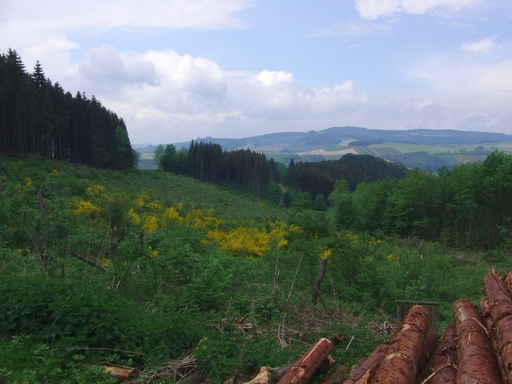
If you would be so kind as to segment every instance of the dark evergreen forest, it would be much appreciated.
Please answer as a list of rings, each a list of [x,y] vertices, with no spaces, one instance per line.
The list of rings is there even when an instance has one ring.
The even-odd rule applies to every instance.
[[[268,162],[265,155],[246,149],[241,149],[230,151],[223,150],[220,144],[216,143],[199,141],[192,141],[188,149],[177,152],[173,145],[166,145],[165,150],[161,144],[157,150],[156,160],[160,169],[168,172],[190,176],[200,181],[211,183],[231,182],[243,188],[250,194],[258,198],[266,198],[267,187],[270,179],[280,182],[276,164],[272,159]]]
[[[355,190],[358,184],[365,180],[370,181],[376,181],[387,177],[400,178],[405,177],[407,170],[403,165],[387,162],[385,160],[369,155],[358,155],[348,154],[343,156],[338,160],[326,160],[318,162],[297,162],[291,161],[288,172],[287,183],[297,189],[303,192],[307,192],[313,197],[320,195],[328,196],[333,191],[336,180],[342,179],[346,180],[351,191]]]
[[[32,73],[28,73],[19,55],[15,50],[10,49],[0,55],[0,151],[11,156],[20,157],[30,153],[37,154],[44,158],[51,158],[107,169],[123,169],[132,168],[136,163],[137,157],[131,146],[124,121],[113,112],[104,107],[94,96],[89,100],[84,93],[79,92],[73,97],[70,92],[65,92],[58,82],[54,83],[46,77],[41,64],[37,61]]]

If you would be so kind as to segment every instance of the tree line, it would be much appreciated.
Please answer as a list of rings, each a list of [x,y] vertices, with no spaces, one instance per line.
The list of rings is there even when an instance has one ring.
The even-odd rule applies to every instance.
[[[159,168],[165,171],[189,176],[204,182],[217,183],[223,181],[232,182],[248,191],[247,193],[258,198],[266,198],[267,186],[272,176],[275,180],[280,177],[274,160],[268,161],[264,154],[254,152],[248,149],[241,149],[230,151],[223,150],[220,144],[211,142],[191,141],[189,148],[177,151],[173,144],[164,146],[160,144],[155,151],[155,159]]]
[[[365,180],[374,181],[388,177],[399,178],[405,177],[407,170],[403,165],[387,162],[380,158],[369,155],[361,155],[347,154],[336,160],[326,160],[318,162],[305,162],[301,161],[297,162],[291,161],[289,165],[287,180],[287,184],[302,192],[308,192],[313,198],[319,195],[327,196],[333,191],[336,180],[342,179],[346,180],[351,191],[355,190],[358,184]]]
[[[0,55],[0,152],[19,157],[31,153],[37,154],[45,158],[50,158],[88,165],[99,168],[124,169],[133,167],[136,163],[137,157],[131,146],[124,121],[113,112],[104,107],[94,96],[89,100],[85,94],[79,92],[73,97],[70,92],[65,92],[58,82],[54,83],[46,77],[41,64],[37,60],[32,73],[28,73],[19,55],[15,50],[10,49]]]
[[[440,168],[437,173],[415,169],[409,172],[403,179],[386,178],[375,182],[363,181],[351,192],[346,181],[337,180],[331,199],[335,204],[335,216],[338,227],[381,235],[390,235],[404,238],[413,237],[429,241],[438,241],[453,247],[464,247],[478,249],[512,248],[512,155],[496,151],[490,154],[485,161],[459,165],[450,170],[445,167]]]

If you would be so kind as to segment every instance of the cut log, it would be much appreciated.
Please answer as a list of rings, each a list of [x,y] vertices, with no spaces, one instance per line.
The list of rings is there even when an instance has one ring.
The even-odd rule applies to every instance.
[[[346,384],[355,384],[366,383],[370,382],[374,375],[382,360],[385,356],[388,350],[389,346],[386,344],[381,344],[373,350],[371,354],[366,358],[364,360],[354,372],[350,376],[347,380],[342,383]]]
[[[484,279],[484,290],[487,296],[481,299],[480,304],[487,329],[497,359],[503,382],[507,384],[512,384],[512,300],[509,295],[506,285],[499,274],[493,271],[487,274]]]
[[[505,277],[504,282],[507,288],[507,290],[510,296],[512,296],[512,271],[509,271]]]
[[[133,379],[139,377],[140,373],[137,369],[124,367],[114,366],[103,366],[102,369],[112,377],[120,382],[122,382]]]
[[[457,333],[457,351],[459,364],[457,375],[457,383],[464,383],[492,384],[501,383],[501,379],[498,370],[498,365],[485,327],[482,322],[475,306],[467,299],[459,299],[452,304]]]
[[[429,310],[423,306],[415,305],[409,311],[391,341],[386,355],[380,364],[371,383],[374,384],[410,384],[415,382],[416,376],[421,367],[419,367],[424,343],[425,335],[429,327]]]
[[[436,350],[422,371],[420,378],[420,382],[422,383],[426,381],[430,384],[441,384],[445,383],[450,384],[455,384],[457,376],[457,357],[456,334],[455,322],[448,325]]]
[[[329,356],[328,354],[327,358],[324,359],[321,364],[316,371],[315,374],[320,375],[320,374],[324,374],[331,370],[331,368],[335,365],[335,361],[330,354]]]
[[[322,338],[317,341],[293,366],[280,380],[278,384],[306,384],[308,381],[315,373],[332,351],[333,345],[328,339]]]
[[[489,300],[490,308],[486,309],[490,311],[489,315],[493,319],[493,323],[497,323],[503,318],[512,315],[512,300],[506,286],[501,277],[498,273],[493,271],[486,274],[484,278],[484,290]]]
[[[243,384],[271,384],[273,383],[272,378],[273,369],[265,366],[260,369],[260,370],[256,377],[254,377],[251,381],[247,382]]]
[[[425,365],[431,358],[437,346],[438,346],[439,340],[438,336],[436,332],[432,330],[428,330],[425,335],[420,361],[418,367],[420,368],[417,370],[421,371]]]
[[[350,367],[348,367],[344,365],[335,368],[324,378],[317,384],[332,384],[339,383],[343,382],[350,372]]]

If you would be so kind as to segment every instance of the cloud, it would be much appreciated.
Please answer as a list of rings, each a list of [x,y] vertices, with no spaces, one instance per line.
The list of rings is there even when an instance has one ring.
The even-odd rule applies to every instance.
[[[153,0],[133,0],[129,1],[119,0],[90,0],[86,2],[63,0],[48,0],[43,2],[34,0],[4,0],[2,9],[3,18],[11,23],[22,22],[25,28],[33,28],[39,31],[50,30],[79,30],[84,28],[96,31],[118,27],[185,28],[216,29],[245,27],[243,23],[232,15],[237,12],[253,5],[253,0],[227,0],[220,2],[213,2],[206,0],[175,0],[171,1]]]
[[[234,129],[233,133],[224,136],[238,137],[245,136],[243,129],[261,130],[262,125],[270,132],[293,121],[298,121],[297,126],[305,126],[320,117],[328,125],[330,119],[341,113],[349,114],[368,101],[368,97],[357,90],[351,80],[343,81],[331,87],[317,88],[297,83],[292,73],[281,71],[263,70],[256,73],[234,72],[225,71],[211,59],[179,54],[172,50],[148,51],[144,53],[119,53],[113,46],[104,45],[87,51],[85,59],[79,65],[72,86],[85,91],[88,96],[94,94],[101,102],[124,118],[133,142],[157,142],[162,136],[173,137],[174,142],[208,134],[209,129]]]
[[[497,46],[495,45],[494,41],[498,35],[496,34],[495,34],[489,37],[488,37],[476,42],[467,42],[461,45],[461,49],[468,52],[488,52],[492,50]]]
[[[132,142],[166,143],[185,141],[197,137],[244,137],[280,131],[320,129],[336,125],[351,125],[382,129],[409,129],[413,128],[489,130],[506,132],[512,121],[512,113],[507,114],[502,112],[512,100],[512,60],[489,66],[482,62],[478,65],[446,57],[428,60],[406,74],[424,81],[427,85],[424,98],[374,100],[357,89],[353,81],[345,80],[329,87],[317,88],[298,83],[291,72],[266,69],[255,73],[226,71],[211,59],[180,54],[171,50],[153,50],[142,53],[121,53],[109,45],[88,51],[76,74],[74,89],[87,90],[88,95],[95,94],[102,103],[125,119]],[[136,76],[129,69],[138,67],[147,68]]]
[[[339,24],[331,28],[322,29],[314,33],[313,36],[356,36],[373,35],[385,33],[389,32],[391,29],[389,24],[374,24],[368,23],[360,24],[350,23],[348,24]]]
[[[208,0],[175,0],[171,1],[157,0],[92,0],[88,1],[50,0],[41,1],[33,0],[0,0],[0,48],[5,49],[11,47],[17,50],[29,69],[37,59],[41,62],[48,76],[62,81],[65,76],[74,77],[80,68],[69,64],[70,57],[81,48],[78,41],[96,36],[102,32],[114,29],[125,30],[154,30],[192,28],[206,30],[230,29],[247,27],[237,13],[254,5],[255,0],[225,0],[221,2],[212,2]],[[85,65],[81,69],[88,76],[99,76]],[[124,75],[135,76],[130,71],[136,69],[127,62]],[[151,68],[139,68],[146,72]]]
[[[463,98],[472,96],[477,104],[495,103],[504,98],[510,98],[512,94],[512,59],[495,59],[491,61],[484,57],[478,57],[470,61],[460,55],[440,55],[436,57],[423,57],[419,59],[418,64],[405,71],[405,74],[422,80],[430,89],[453,98],[458,103]],[[491,99],[482,95],[489,93],[493,95]]]
[[[380,17],[389,16],[401,12],[418,15],[427,13],[427,12],[440,9],[452,12],[457,11],[463,8],[473,6],[482,2],[484,0],[355,0],[355,6],[362,18],[373,20]]]
[[[92,49],[86,52],[86,59],[78,66],[80,75],[85,79],[96,85],[97,89],[109,89],[114,92],[120,92],[117,87],[130,84],[145,83],[149,85],[154,86],[158,84],[159,80],[155,70],[155,65],[151,61],[138,59],[130,59],[128,56],[119,54],[111,45],[103,45],[98,49]]]

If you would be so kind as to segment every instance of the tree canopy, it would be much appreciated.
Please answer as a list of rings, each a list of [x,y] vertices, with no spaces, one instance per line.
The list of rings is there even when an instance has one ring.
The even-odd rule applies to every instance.
[[[15,50],[9,49],[6,53],[0,54],[0,151],[13,156],[23,156],[31,152],[45,157],[93,166],[99,168],[124,169],[134,167],[138,158],[132,149],[124,121],[113,112],[104,107],[94,96],[89,100],[84,93],[78,92],[74,97],[57,83],[53,83],[45,75],[41,64],[37,60],[32,73],[27,73],[19,55]]]

